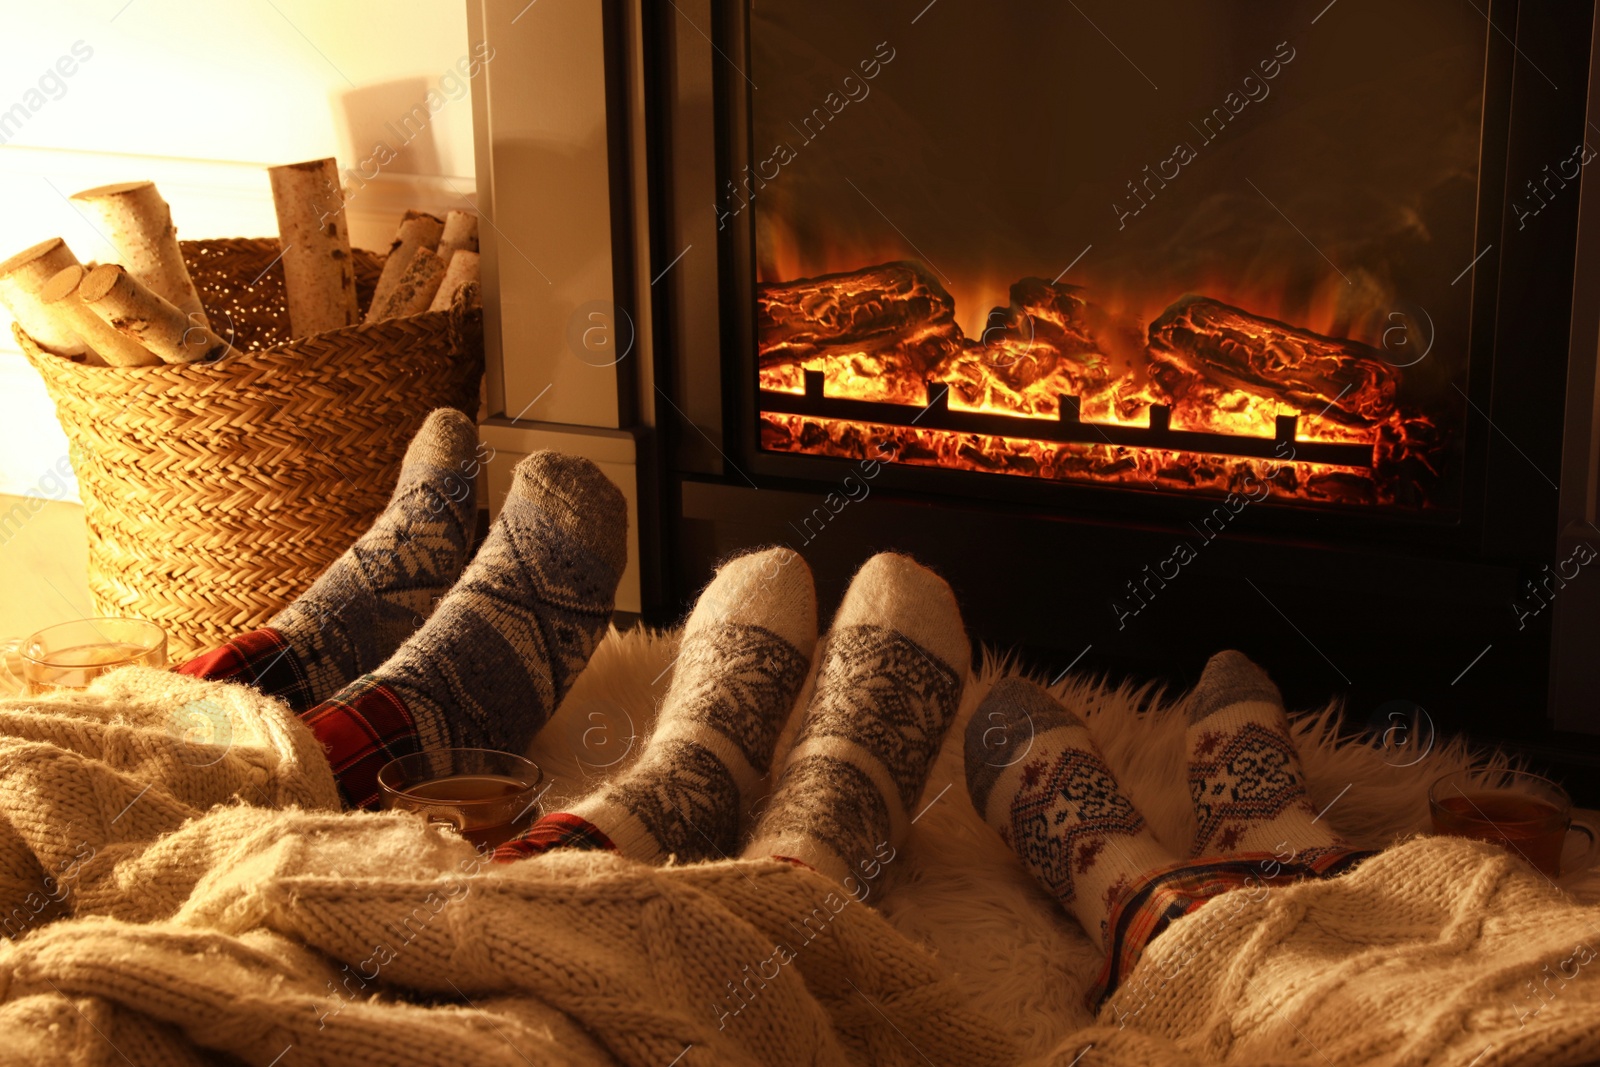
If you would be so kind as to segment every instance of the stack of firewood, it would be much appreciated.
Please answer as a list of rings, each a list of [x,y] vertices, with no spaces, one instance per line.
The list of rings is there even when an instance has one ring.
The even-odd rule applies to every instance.
[[[233,353],[232,343],[215,333],[182,256],[169,206],[151,181],[101,186],[74,194],[71,200],[110,241],[119,262],[83,265],[61,237],[45,240],[0,263],[0,301],[44,351],[94,365],[126,367],[215,361]],[[472,212],[450,211],[444,219],[413,210],[405,213],[364,317],[358,304],[343,193],[333,158],[268,168],[276,211],[291,332],[297,337],[450,307],[460,289],[478,280],[477,219]]]

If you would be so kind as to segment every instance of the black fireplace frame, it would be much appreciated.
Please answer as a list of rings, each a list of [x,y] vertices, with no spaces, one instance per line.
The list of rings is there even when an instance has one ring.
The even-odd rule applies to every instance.
[[[957,587],[974,638],[1010,649],[1050,675],[1068,666],[1185,685],[1219,643],[1235,643],[1268,664],[1294,704],[1305,706],[1342,692],[1353,725],[1381,721],[1396,708],[1422,709],[1429,730],[1512,744],[1555,768],[1600,768],[1600,658],[1587,653],[1600,638],[1600,593],[1573,579],[1535,613],[1513,606],[1579,543],[1600,540],[1596,526],[1595,363],[1600,326],[1600,173],[1584,168],[1571,194],[1550,203],[1532,234],[1516,235],[1510,206],[1521,182],[1592,134],[1599,147],[1596,3],[1537,5],[1506,0],[1489,3],[1476,244],[1494,246],[1474,269],[1462,509],[1458,514],[1317,505],[1250,508],[1206,547],[1205,574],[1157,586],[1132,633],[1113,629],[1116,594],[1217,507],[1213,497],[884,464],[866,495],[827,515],[825,533],[808,539],[803,521],[861,466],[850,460],[762,451],[756,414],[753,211],[712,230],[718,193],[750,158],[747,0],[700,0],[643,9],[643,81],[648,102],[651,276],[697,239],[718,245],[715,291],[664,276],[653,303],[654,386],[670,404],[655,405],[661,541],[656,550],[665,596],[647,615],[664,620],[686,605],[720,557],[754,545],[787,541],[813,564],[826,611],[855,567],[873,550],[898,547],[930,562]],[[1563,86],[1552,104],[1545,81]]]

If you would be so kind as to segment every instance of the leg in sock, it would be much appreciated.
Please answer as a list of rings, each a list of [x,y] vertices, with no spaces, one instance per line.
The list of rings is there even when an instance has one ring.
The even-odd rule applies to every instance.
[[[805,680],[816,639],[816,604],[810,570],[792,549],[776,548],[741,556],[725,564],[702,594],[686,624],[669,691],[661,707],[654,732],[633,767],[598,791],[562,812],[547,816],[496,853],[497,860],[513,860],[562,847],[611,848],[639,861],[658,862],[670,856],[682,862],[724,858],[737,849],[741,806],[769,770],[776,740]]]
[[[1034,877],[1071,912],[1090,935],[1103,938],[1107,961],[1087,999],[1092,1011],[1115,990],[1150,945],[1169,925],[1226,892],[1250,888],[1253,894],[1279,883],[1340,873],[1367,854],[1351,850],[1324,828],[1312,824],[1309,810],[1289,822],[1241,823],[1236,838],[1266,855],[1181,860],[1155,839],[1098,753],[1081,721],[1037,686],[1018,678],[997,682],[969,724],[966,739],[967,779],[975,807],[1000,833]],[[1288,750],[1302,801],[1304,788],[1276,689],[1255,666],[1234,652],[1214,658],[1191,704],[1190,750],[1201,740],[1211,759],[1224,750],[1248,753],[1230,765],[1228,781],[1250,811],[1287,811],[1295,797],[1263,805],[1261,795],[1279,796],[1266,782],[1285,765],[1280,748]],[[1209,814],[1236,796],[1232,788],[1212,794],[1206,763],[1191,763],[1191,782],[1202,780],[1193,793],[1204,830]],[[1220,736],[1224,731],[1255,737],[1239,728],[1244,723],[1280,723],[1274,735],[1281,743],[1255,742],[1278,753],[1270,759],[1257,755],[1241,737]],[[1250,914],[1242,908],[1224,909],[1218,921],[1236,921]],[[1200,725],[1218,738],[1206,741],[1195,732]],[[1231,709],[1236,717],[1214,720],[1215,713]],[[1266,698],[1277,719],[1256,706]],[[1252,827],[1267,844],[1257,846]]]
[[[755,827],[744,856],[776,856],[802,861],[848,886],[860,870],[875,873],[903,842],[909,826],[908,811],[924,790],[929,770],[957,709],[970,661],[970,647],[952,591],[942,579],[903,555],[881,554],[868,561],[852,580],[827,638],[814,694],[769,805]]]
[[[985,821],[997,830],[1034,878],[1075,917],[1092,939],[1104,940],[1108,918],[1117,902],[1146,872],[1177,862],[1179,858],[1158,842],[1097,750],[1083,721],[1033,682],[1013,677],[997,682],[969,721],[965,741],[966,775],[972,802]]]
[[[1279,691],[1262,670],[1238,652],[1221,652],[1210,660],[1188,703],[1189,783],[1199,828],[1191,860],[1146,875],[1110,918],[1107,963],[1095,991],[1109,994],[1172,921],[1194,912],[1219,895],[1236,891],[1233,905],[1207,911],[1193,921],[1223,923],[1254,920],[1251,905],[1274,886],[1308,878],[1328,878],[1346,872],[1372,852],[1355,849],[1339,838],[1312,808]],[[1117,1006],[1118,1015],[1138,1014],[1141,990],[1130,989]]]
[[[1239,652],[1228,651],[1212,656],[1188,702],[1189,725],[1187,739],[1190,790],[1198,822],[1194,856],[1223,856],[1241,853],[1293,853],[1299,862],[1310,863],[1327,853],[1349,848],[1317,815],[1308,799],[1303,770],[1292,741],[1281,695],[1266,673]]]
[[[416,751],[462,746],[522,752],[585,665],[610,622],[616,588],[626,561],[627,508],[622,494],[588,459],[541,451],[524,458],[513,471],[513,486],[489,535],[468,568],[425,624],[373,673],[361,677],[303,716],[325,747],[347,803],[364,807],[377,799],[376,773],[389,759]]]
[[[177,668],[184,674],[251,684],[302,713],[385,661],[430,615],[435,601],[454,584],[466,563],[477,515],[473,472],[478,442],[474,420],[457,410],[442,408],[431,413],[408,447],[392,499],[368,531],[304,593],[261,627]]]

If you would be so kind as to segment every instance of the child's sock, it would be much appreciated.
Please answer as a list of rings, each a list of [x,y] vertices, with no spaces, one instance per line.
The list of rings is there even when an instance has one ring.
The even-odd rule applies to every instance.
[[[792,549],[775,548],[738,557],[724,565],[701,595],[686,624],[670,687],[659,713],[654,731],[633,767],[592,795],[542,820],[497,852],[496,860],[512,860],[563,847],[610,847],[636,860],[655,863],[671,856],[682,862],[724,858],[737,851],[741,809],[770,767],[776,740],[805,680],[816,639],[816,604],[810,570]]]
[[[524,458],[513,471],[513,486],[489,535],[464,574],[427,621],[390,659],[303,716],[328,750],[336,777],[350,805],[368,805],[377,799],[376,773],[388,759],[420,750],[475,747],[522,753],[590,657],[610,621],[615,591],[626,562],[627,511],[622,494],[588,459],[541,451]]]
[[[1008,677],[995,684],[969,722],[965,740],[966,775],[973,804],[985,821],[995,828],[1037,881],[1074,915],[1091,938],[1104,939],[1109,914],[1120,897],[1144,875],[1179,860],[1157,841],[1097,750],[1083,721],[1032,681]]]
[[[455,409],[441,408],[431,413],[408,446],[390,503],[361,538],[326,570],[312,586],[265,625],[185,664],[178,671],[201,677],[240,681],[284,700],[300,713],[325,699],[362,674],[376,669],[428,618],[436,600],[454,584],[466,562],[477,519],[474,477],[478,440],[474,420]]]
[[[1296,860],[1307,864],[1326,851],[1349,848],[1317,815],[1308,799],[1303,771],[1293,743],[1280,692],[1264,671],[1239,652],[1228,651],[1212,656],[1188,702],[1189,727],[1187,733],[1190,789],[1198,824],[1194,856],[1225,856],[1248,852],[1294,853]]]
[[[843,883],[890,860],[908,832],[910,809],[922,793],[931,766],[956,711],[969,665],[970,647],[953,594],[944,581],[906,556],[882,553],[868,561],[853,579],[828,634],[813,697],[768,807],[754,829],[744,856],[776,856],[800,860]]]

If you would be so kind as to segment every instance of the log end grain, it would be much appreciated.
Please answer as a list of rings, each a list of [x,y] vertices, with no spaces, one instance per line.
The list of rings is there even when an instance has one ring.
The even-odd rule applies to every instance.
[[[73,194],[70,199],[75,200],[89,200],[109,198],[154,187],[154,183],[149,180],[108,184],[80,191]]]
[[[59,236],[40,242],[0,262],[0,277],[4,277],[32,264],[51,256],[64,246],[64,242]]]

